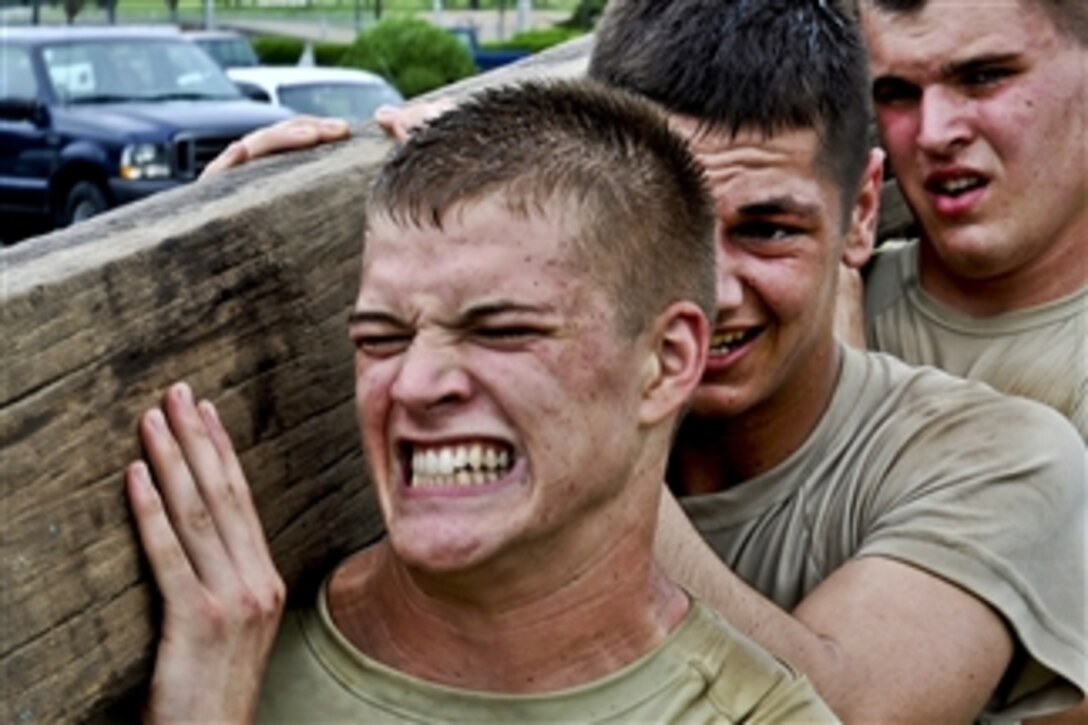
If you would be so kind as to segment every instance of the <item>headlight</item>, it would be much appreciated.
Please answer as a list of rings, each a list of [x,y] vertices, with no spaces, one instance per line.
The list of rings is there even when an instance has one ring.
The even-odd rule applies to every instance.
[[[129,145],[122,150],[120,173],[122,178],[131,180],[159,178],[166,178],[171,176],[170,164],[166,146],[162,144],[142,143]]]

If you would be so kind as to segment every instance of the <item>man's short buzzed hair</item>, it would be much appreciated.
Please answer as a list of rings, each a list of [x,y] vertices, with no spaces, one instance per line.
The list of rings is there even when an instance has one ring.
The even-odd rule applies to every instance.
[[[493,198],[503,201],[512,214],[527,218],[539,214],[572,215],[579,265],[614,294],[621,328],[630,335],[641,332],[652,318],[675,300],[693,300],[712,320],[715,307],[714,214],[701,170],[682,139],[669,129],[665,115],[642,98],[586,80],[527,83],[484,90],[414,133],[387,161],[374,185],[367,206],[368,219],[383,216],[399,226],[442,226],[445,215],[468,204]]]
[[[1082,46],[1088,46],[1088,0],[1018,0],[1020,3],[1037,6],[1048,15],[1055,29],[1061,34],[1072,39]],[[862,0],[868,2],[880,10],[891,13],[909,14],[923,10],[930,0]],[[986,8],[980,5],[979,12],[984,13]]]
[[[788,130],[814,129],[822,138],[820,162],[843,191],[843,210],[851,206],[868,158],[870,109],[868,63],[853,4],[840,0],[612,0],[599,24],[589,74],[593,79],[649,97],[671,113],[692,117],[708,129],[735,134],[742,130],[757,130],[769,136]]]

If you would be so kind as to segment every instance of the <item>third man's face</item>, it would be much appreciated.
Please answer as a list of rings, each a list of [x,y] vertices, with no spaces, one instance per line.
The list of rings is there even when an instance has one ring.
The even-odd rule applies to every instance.
[[[883,142],[904,193],[948,276],[966,279],[993,279],[1043,269],[1055,277],[1067,274],[1072,251],[1088,239],[1088,148],[1085,142],[1088,101],[1088,50],[1057,32],[1048,14],[1029,0],[995,0],[982,4],[951,0],[931,0],[921,12],[889,14],[867,3],[863,23],[872,65],[875,108]]]

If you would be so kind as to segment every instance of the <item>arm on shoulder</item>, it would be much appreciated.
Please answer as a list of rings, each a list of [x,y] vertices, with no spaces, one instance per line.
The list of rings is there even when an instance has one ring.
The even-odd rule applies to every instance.
[[[958,587],[914,567],[883,557],[866,557],[850,561],[820,585],[790,614],[750,587],[725,566],[700,537],[670,494],[662,502],[656,553],[665,570],[756,641],[806,674],[834,711],[846,721],[882,721],[887,719],[939,722],[970,721],[982,711],[1012,657],[1013,641],[1001,617],[984,603]]]

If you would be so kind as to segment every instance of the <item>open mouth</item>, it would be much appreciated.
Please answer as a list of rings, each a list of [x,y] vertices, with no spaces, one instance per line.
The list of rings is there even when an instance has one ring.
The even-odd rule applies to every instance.
[[[414,488],[463,487],[486,485],[500,480],[511,471],[516,460],[516,452],[509,446],[491,441],[454,444],[433,445],[411,444],[405,446],[405,459],[409,473],[408,486]]]
[[[725,356],[742,347],[760,334],[763,328],[757,327],[739,331],[716,331],[711,339],[710,352],[711,356]]]
[[[977,176],[966,176],[953,178],[932,180],[926,183],[926,189],[931,193],[954,198],[983,187],[988,183],[984,178]]]

